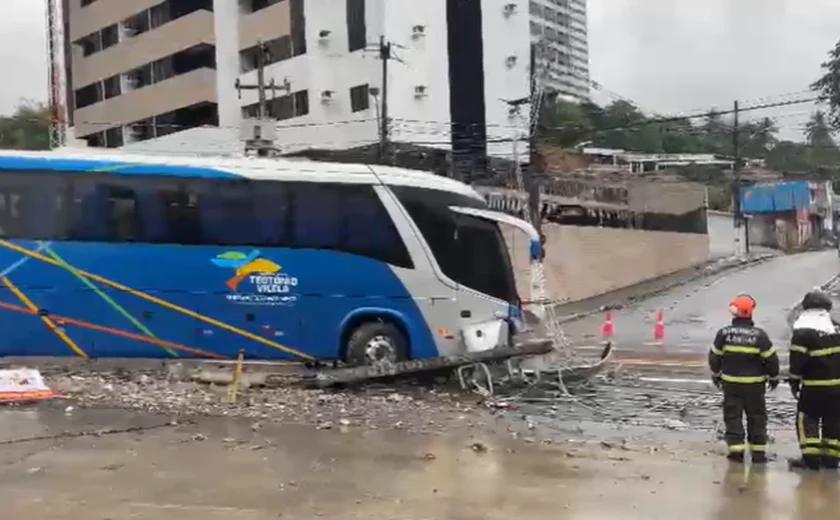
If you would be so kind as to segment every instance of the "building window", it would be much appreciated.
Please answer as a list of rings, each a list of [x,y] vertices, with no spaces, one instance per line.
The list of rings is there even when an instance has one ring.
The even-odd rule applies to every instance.
[[[110,99],[114,97],[121,95],[120,75],[108,77],[103,81],[104,95],[104,99]]]
[[[116,127],[109,129],[104,132],[105,143],[104,144],[106,147],[115,148],[123,146],[124,142],[123,137],[123,131],[122,127]]]
[[[79,89],[75,91],[75,108],[83,108],[99,102],[103,100],[102,84],[101,82],[97,82]]]
[[[103,28],[101,32],[102,44],[102,50],[106,49],[119,43],[119,34],[118,30],[117,25],[110,25],[110,26]]]
[[[290,14],[290,18],[292,46],[296,56],[307,52],[306,39],[306,24],[304,6],[304,0],[289,0],[290,4],[289,8]]]
[[[283,1],[284,0],[240,0],[241,12],[247,14],[259,11],[266,8]]]
[[[309,102],[308,91],[303,90],[284,96],[269,100],[267,104],[268,113],[267,116],[278,120],[284,120],[303,116],[309,114]],[[243,117],[248,118],[257,118],[259,115],[259,104],[255,103],[242,108]]]
[[[365,17],[365,0],[346,0],[346,19],[348,31],[348,41],[349,51],[352,52],[363,49],[367,46],[367,41]]]
[[[289,34],[269,41],[264,43],[265,47],[264,65],[268,65],[289,59],[300,54],[293,46],[293,40]],[[251,71],[257,69],[260,49],[259,45],[256,45],[240,51],[240,70],[243,74]]]
[[[351,111],[356,112],[367,110],[369,107],[369,86],[365,84],[363,85],[355,86],[350,89]]]

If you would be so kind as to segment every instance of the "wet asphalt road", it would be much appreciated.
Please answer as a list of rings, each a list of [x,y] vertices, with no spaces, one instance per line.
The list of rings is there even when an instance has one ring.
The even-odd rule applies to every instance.
[[[779,257],[746,269],[690,283],[663,294],[612,313],[615,332],[614,342],[623,350],[647,353],[660,352],[665,355],[678,353],[705,352],[717,329],[729,323],[728,303],[737,293],[747,292],[757,300],[756,323],[767,331],[774,343],[782,346],[789,338],[788,314],[805,293],[840,273],[840,262],[834,250]],[[569,337],[582,344],[600,341],[600,330],[605,314],[597,314],[588,318],[567,324],[564,328]],[[655,320],[659,310],[663,313],[665,328],[664,344],[653,349]]]
[[[169,419],[121,411],[79,410],[68,415],[59,410],[32,409],[0,413],[0,492],[4,520],[88,520],[93,519],[224,520],[315,519],[417,520],[436,519],[467,520],[487,519],[650,520],[681,518],[688,520],[834,519],[840,506],[840,478],[827,474],[804,476],[787,472],[779,461],[762,470],[727,465],[719,452],[702,443],[659,444],[655,447],[601,442],[525,443],[490,432],[476,436],[457,430],[434,436],[398,432],[346,430],[316,431],[310,428],[281,425],[255,429],[250,421],[209,418],[165,427]],[[131,425],[142,429],[121,433],[74,437],[79,431],[125,429]],[[38,436],[62,434],[59,438],[26,440]]]

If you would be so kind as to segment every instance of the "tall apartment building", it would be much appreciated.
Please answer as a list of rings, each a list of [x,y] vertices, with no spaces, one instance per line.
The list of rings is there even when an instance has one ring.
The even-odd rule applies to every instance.
[[[538,52],[537,64],[545,74],[545,85],[548,90],[563,96],[580,100],[588,99],[590,95],[590,84],[587,27],[586,0],[529,0],[530,28],[533,42],[538,43]]]
[[[68,78],[73,90],[72,123],[74,136],[93,146],[128,147],[138,150],[216,146],[219,141],[237,142],[242,119],[257,115],[258,99],[255,90],[237,91],[236,83],[256,85],[258,42],[263,41],[269,49],[265,77],[284,89],[269,101],[269,114],[278,120],[277,145],[282,150],[351,148],[377,142],[382,96],[382,63],[376,50],[381,36],[393,45],[395,59],[388,62],[388,105],[392,139],[475,155],[510,155],[512,137],[527,130],[528,106],[515,113],[508,101],[529,96],[529,21],[526,0],[113,0],[66,0],[71,54]]]

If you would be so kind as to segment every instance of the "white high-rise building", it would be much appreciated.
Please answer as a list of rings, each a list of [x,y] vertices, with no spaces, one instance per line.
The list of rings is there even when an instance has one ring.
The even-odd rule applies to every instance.
[[[538,44],[537,65],[545,75],[545,85],[547,89],[564,97],[582,100],[588,99],[590,95],[590,87],[586,0],[530,0],[529,5],[531,40]]]
[[[276,144],[284,153],[308,149],[348,149],[377,143],[383,99],[382,62],[377,51],[380,38],[392,44],[394,59],[389,61],[387,88],[388,115],[391,120],[391,140],[452,151],[454,156],[511,156],[511,137],[527,133],[528,105],[515,112],[507,102],[528,97],[530,48],[528,4],[522,0],[65,0],[69,55],[68,79],[74,135],[94,146],[127,147],[139,151],[225,151],[226,147],[238,147],[241,121],[258,115],[257,91],[238,91],[235,84],[256,85],[258,41],[269,48],[265,77],[282,88],[269,101],[270,116],[278,120]]]

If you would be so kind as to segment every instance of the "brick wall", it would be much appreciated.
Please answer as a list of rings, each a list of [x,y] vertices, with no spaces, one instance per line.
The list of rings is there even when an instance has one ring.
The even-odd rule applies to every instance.
[[[709,237],[703,234],[664,232],[614,228],[563,226],[555,224],[543,224],[543,233],[547,236],[546,273],[550,298],[580,300],[700,264],[709,259]],[[503,226],[514,264],[520,296],[524,299],[530,298],[530,275],[528,257],[528,241],[523,233]]]

